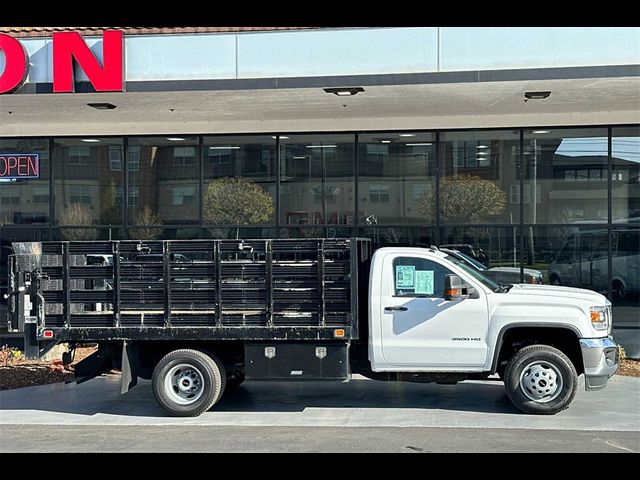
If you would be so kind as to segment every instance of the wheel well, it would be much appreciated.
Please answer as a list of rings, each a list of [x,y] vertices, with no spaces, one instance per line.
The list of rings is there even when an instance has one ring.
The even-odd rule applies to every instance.
[[[556,348],[563,352],[572,362],[578,374],[584,373],[583,360],[578,338],[576,334],[572,330],[565,328],[531,327],[516,327],[505,332],[502,341],[500,351],[496,365],[495,370],[502,377],[503,370],[510,358],[519,350],[529,345],[542,344],[551,346]]]
[[[182,349],[193,349],[215,354],[229,370],[234,370],[235,366],[244,364],[244,342],[225,341],[221,342],[211,341],[204,342],[194,341],[179,342],[151,341],[137,343],[139,353],[140,371],[139,376],[146,379],[150,379],[155,366],[164,356],[172,351]]]

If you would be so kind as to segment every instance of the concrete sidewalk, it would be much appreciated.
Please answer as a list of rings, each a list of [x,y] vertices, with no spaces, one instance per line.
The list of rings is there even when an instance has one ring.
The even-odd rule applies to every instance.
[[[637,432],[640,446],[640,378],[614,376],[605,390],[585,393],[581,385],[575,400],[569,409],[554,416],[534,416],[522,414],[512,406],[506,396],[502,382],[465,382],[456,386],[376,382],[357,377],[351,383],[246,383],[235,391],[228,392],[217,406],[199,418],[179,419],[167,417],[154,400],[149,383],[145,381],[126,395],[119,395],[120,379],[118,375],[96,379],[81,385],[58,384],[0,392],[0,425],[41,425],[162,426],[167,425],[261,427],[415,427],[516,429]]]

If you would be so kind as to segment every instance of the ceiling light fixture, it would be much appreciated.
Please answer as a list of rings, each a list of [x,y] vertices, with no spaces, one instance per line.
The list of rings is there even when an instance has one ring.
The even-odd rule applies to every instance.
[[[549,97],[551,93],[550,91],[541,91],[537,92],[527,92],[524,94],[525,98],[538,100],[539,99],[545,99]]]
[[[281,141],[282,140],[287,140],[291,138],[287,136],[286,136],[280,136]],[[272,139],[277,139],[277,136],[272,136]]]
[[[101,143],[101,140],[97,139],[81,139],[82,142],[89,143]]]
[[[338,88],[326,88],[322,89],[327,93],[330,93],[339,96],[353,96],[365,91],[363,87],[340,87]]]
[[[337,148],[337,145],[310,145],[305,148],[312,149],[316,149],[333,148]]]
[[[488,149],[489,147],[485,145],[479,145],[475,148],[480,149]]]
[[[432,143],[407,143],[406,146],[414,147],[425,146],[432,146]]]
[[[310,158],[307,156],[295,156],[292,158],[298,160]]]
[[[117,108],[117,106],[110,103],[87,103],[87,106],[94,108],[98,110],[112,110]]]
[[[399,134],[399,137],[408,138],[417,136],[414,134],[410,134],[404,133],[406,134]]]
[[[210,145],[209,150],[238,150],[242,147],[238,146],[211,146]]]
[[[546,134],[550,133],[550,130],[535,130],[531,133],[536,134]]]
[[[186,140],[184,138],[176,137],[168,137],[166,138],[168,141],[177,142],[181,142]]]
[[[381,140],[381,143],[384,144],[390,144],[391,142],[391,140]]]

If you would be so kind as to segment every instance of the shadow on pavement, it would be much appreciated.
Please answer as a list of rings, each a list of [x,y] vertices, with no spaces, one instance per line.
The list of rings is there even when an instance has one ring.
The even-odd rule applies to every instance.
[[[500,414],[521,414],[507,399],[502,382],[465,382],[455,385],[420,384],[355,380],[348,383],[328,382],[300,383],[270,382],[246,382],[241,386],[226,392],[221,400],[209,413],[302,412],[307,408],[340,409],[414,409],[460,411]],[[0,415],[3,410],[22,411],[36,410],[89,416],[99,414],[145,417],[167,417],[165,413],[157,404],[151,391],[150,382],[141,380],[139,385],[124,395],[120,395],[120,378],[115,374],[79,385],[71,384],[58,384],[0,392]]]

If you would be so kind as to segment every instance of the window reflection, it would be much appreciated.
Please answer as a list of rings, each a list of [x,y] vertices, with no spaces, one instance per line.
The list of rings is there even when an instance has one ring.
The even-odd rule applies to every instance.
[[[353,224],[355,207],[354,150],[355,137],[351,135],[316,136],[308,135],[297,135],[288,137],[281,137],[281,184],[280,188],[281,214],[281,222],[288,225],[325,224]]]
[[[119,225],[123,224],[122,205],[118,200],[118,193],[123,187],[123,176],[117,160],[122,158],[123,139],[57,139],[54,144],[55,180],[55,224],[67,227],[75,226],[84,227],[96,225]],[[94,240],[98,238],[98,230],[94,228],[67,228],[60,230],[65,240]]]
[[[380,133],[373,135],[360,135],[359,140],[359,211],[360,222],[366,224],[400,224],[423,223],[427,221],[436,221],[432,217],[432,197],[435,193],[435,139],[432,133]]]
[[[24,139],[20,140],[0,139],[0,153],[39,153],[39,163],[40,171],[38,179],[24,179],[12,180],[0,179],[0,229],[2,225],[45,223],[49,221],[49,149],[48,141],[43,139]]]
[[[127,194],[129,225],[143,225],[151,228],[140,228],[128,231],[135,239],[155,239],[164,237],[166,226],[196,224],[199,220],[199,197],[198,180],[199,174],[198,139],[193,137],[130,138],[127,153],[129,187]],[[123,191],[118,191],[118,202],[123,203]],[[177,238],[185,238],[193,236],[185,233],[179,233]]]
[[[524,143],[525,174],[524,191],[525,223],[542,224],[548,223],[563,224],[585,221],[607,223],[607,184],[608,142],[606,129],[565,129],[563,130],[535,130],[525,132]]]
[[[441,153],[442,175],[440,179],[440,222],[445,224],[486,223],[519,223],[520,188],[517,170],[519,162],[519,131],[505,131],[459,132],[446,132],[441,135]]]
[[[276,183],[275,174],[276,138],[271,136],[239,136],[235,137],[208,137],[204,139],[204,166],[203,223],[211,226],[207,236],[216,238],[239,237],[242,228],[225,228],[224,225],[267,225],[275,222],[275,201]]]
[[[612,132],[612,218],[613,223],[638,223],[640,219],[640,127],[614,128]]]

